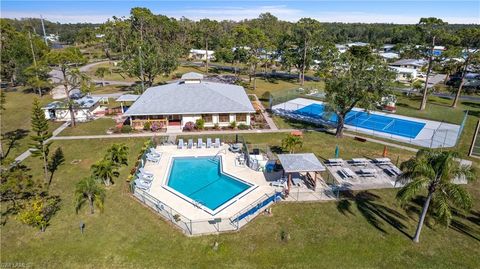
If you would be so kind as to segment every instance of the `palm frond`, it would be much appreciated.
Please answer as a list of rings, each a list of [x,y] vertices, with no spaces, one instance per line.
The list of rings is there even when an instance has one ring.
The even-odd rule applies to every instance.
[[[417,177],[416,179],[409,182],[400,189],[397,194],[396,197],[401,203],[404,203],[410,200],[414,197],[421,191],[426,189],[428,185],[429,181],[429,179],[424,177]]]

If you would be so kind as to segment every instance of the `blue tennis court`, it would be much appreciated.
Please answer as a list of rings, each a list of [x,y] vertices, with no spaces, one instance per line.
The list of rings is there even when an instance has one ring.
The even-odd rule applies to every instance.
[[[345,124],[348,125],[371,130],[400,136],[414,139],[424,127],[425,123],[396,118],[382,115],[372,114],[362,111],[351,111],[346,115]],[[332,123],[337,123],[337,118],[336,114],[325,110],[324,104],[311,104],[295,111],[294,113],[315,118],[320,118],[325,121]]]

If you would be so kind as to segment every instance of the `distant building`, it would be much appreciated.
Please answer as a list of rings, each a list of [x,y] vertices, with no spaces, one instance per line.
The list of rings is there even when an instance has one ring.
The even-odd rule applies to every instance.
[[[401,82],[409,82],[415,80],[417,77],[418,73],[416,69],[401,67],[389,66],[389,68],[397,74],[395,80]]]
[[[394,50],[395,45],[391,44],[384,44],[381,49],[384,53],[386,53],[393,52]]]
[[[393,52],[381,52],[377,54],[379,55],[379,56],[388,61],[389,60],[393,60],[401,58],[399,57],[401,56],[397,53]]]
[[[50,34],[46,36],[45,37],[46,40],[51,42],[54,43],[59,41],[59,35],[54,34]]]
[[[348,47],[345,45],[339,44],[335,44],[335,46],[340,53],[343,53],[347,51]]]
[[[188,57],[189,59],[198,60],[206,60],[207,58],[210,60],[214,60],[214,54],[215,52],[211,50],[205,51],[207,50],[197,49],[192,49],[189,51],[189,55]]]
[[[443,50],[444,52],[446,48],[443,46],[434,46],[433,51],[433,55],[436,56],[441,56],[443,52]]]
[[[101,110],[100,106],[100,102],[103,98],[101,97],[85,96],[81,98],[73,100],[75,104],[74,108],[76,121],[87,121],[93,119],[95,115],[95,113]],[[46,118],[50,120],[59,121],[70,121],[71,117],[67,102],[66,100],[62,101],[55,101],[50,103],[43,108]]]
[[[347,43],[346,46],[350,48],[351,47],[357,46],[358,47],[368,46],[369,44],[370,43],[360,42],[350,42],[352,43]]]
[[[426,63],[426,61],[422,59],[401,59],[390,64],[390,66],[405,68],[413,69],[418,70],[416,69],[421,69]]]
[[[104,38],[105,36],[105,34],[96,34],[95,37],[98,38]]]

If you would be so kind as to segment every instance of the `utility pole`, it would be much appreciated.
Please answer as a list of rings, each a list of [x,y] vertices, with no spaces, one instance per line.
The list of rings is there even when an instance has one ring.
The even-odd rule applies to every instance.
[[[142,90],[142,94],[145,90],[144,80],[143,67],[141,51],[141,46],[138,47],[139,56],[140,72],[141,82]]]
[[[42,15],[40,15],[42,28],[43,32],[44,41],[47,46],[48,46],[48,43],[46,37],[46,33],[45,29],[44,22]]]
[[[31,32],[30,31],[28,32],[29,36],[30,46],[31,48],[33,60],[35,70],[35,74],[37,82],[37,84],[39,80],[38,75],[37,63],[36,60],[34,48],[32,40]],[[40,97],[42,97],[42,92],[41,88],[37,87],[37,89],[39,93]]]

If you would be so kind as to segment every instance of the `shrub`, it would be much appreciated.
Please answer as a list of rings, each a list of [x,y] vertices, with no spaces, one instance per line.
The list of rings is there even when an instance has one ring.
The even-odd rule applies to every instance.
[[[243,130],[248,130],[250,127],[247,125],[242,123],[238,125],[238,129]]]
[[[195,124],[195,128],[199,130],[203,130],[204,128],[205,120],[201,118],[200,118],[196,120]]]
[[[237,125],[236,121],[232,121],[231,123],[230,121],[230,128],[234,129],[238,126]]]
[[[268,91],[267,91],[263,93],[260,98],[262,100],[269,100],[271,95],[272,94]]]
[[[151,122],[148,121],[144,123],[143,130],[150,130],[151,128]]]
[[[192,122],[187,122],[184,127],[183,130],[186,131],[193,131],[195,126],[196,125]]]
[[[132,131],[132,127],[128,125],[123,125],[121,128],[121,133],[130,133]]]
[[[155,132],[162,129],[165,126],[163,125],[165,124],[161,123],[154,122],[151,127],[151,129],[154,133]]]
[[[219,130],[220,128],[218,123],[215,123],[214,125],[214,129]]]
[[[58,210],[60,206],[60,198],[56,197],[49,197],[47,198],[36,198],[30,202],[28,202],[24,208],[19,212],[18,218],[21,222],[31,226],[39,228],[43,232],[46,228],[51,218]]]

